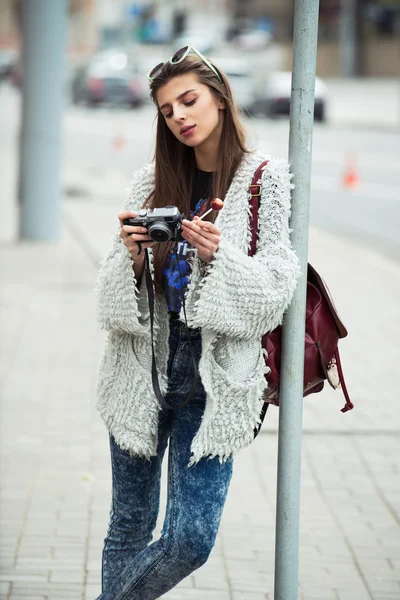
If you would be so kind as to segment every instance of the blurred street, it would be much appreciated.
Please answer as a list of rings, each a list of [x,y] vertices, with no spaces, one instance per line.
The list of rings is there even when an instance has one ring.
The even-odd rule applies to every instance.
[[[311,223],[327,231],[348,236],[395,258],[400,259],[400,239],[398,233],[400,218],[400,172],[398,165],[400,146],[399,138],[400,126],[395,120],[396,92],[395,82],[388,82],[383,87],[374,81],[361,84],[365,94],[364,104],[359,106],[357,117],[353,116],[354,106],[359,99],[360,88],[350,81],[346,87],[345,83],[332,82],[332,104],[327,124],[315,124],[313,147],[313,165]],[[138,110],[103,108],[90,109],[82,106],[69,106],[65,116],[64,173],[66,194],[105,196],[112,211],[118,210],[133,170],[152,158],[152,140],[154,136],[154,108],[148,104]],[[262,150],[278,156],[287,156],[288,138],[288,119],[268,119],[255,117],[246,119],[250,143]],[[6,161],[15,141],[18,129],[20,94],[12,88],[4,86],[0,88],[2,111],[0,117],[1,129],[0,152]],[[354,169],[360,183],[353,189],[343,189],[343,177],[347,169]],[[103,199],[101,210],[106,210]],[[388,116],[392,120],[388,127]]]
[[[107,250],[132,171],[150,158],[154,109],[148,105],[136,110],[68,108],[65,119],[64,204],[63,239],[58,243],[13,243],[17,223],[16,194],[16,166],[20,96],[11,87],[0,87],[0,156],[2,168],[1,276],[1,343],[0,350],[1,426],[0,458],[2,486],[0,508],[3,531],[1,547],[0,600],[93,600],[100,592],[101,551],[108,520],[111,487],[107,432],[95,409],[96,370],[104,337],[96,325],[93,288],[99,261]],[[304,425],[300,552],[300,599],[305,600],[397,600],[400,596],[400,461],[398,368],[399,356],[400,239],[397,232],[400,219],[399,128],[375,117],[368,122],[368,101],[354,122],[344,108],[351,92],[338,85],[336,116],[330,115],[326,124],[317,125],[314,130],[310,250],[310,260],[328,282],[350,336],[340,344],[344,371],[355,410],[342,415],[342,392],[329,389],[304,401]],[[208,563],[164,597],[173,600],[273,600],[275,496],[278,410],[271,406],[262,435],[237,458],[234,477],[217,543]],[[259,148],[281,156],[287,156],[288,120],[246,119],[252,140]],[[359,176],[359,187],[343,189],[343,175],[350,166]]]

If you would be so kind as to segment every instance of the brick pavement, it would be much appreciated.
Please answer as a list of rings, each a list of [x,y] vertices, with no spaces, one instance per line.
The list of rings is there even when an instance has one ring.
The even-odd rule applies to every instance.
[[[93,600],[99,592],[101,547],[107,523],[110,497],[110,474],[106,431],[94,407],[95,378],[103,337],[95,322],[93,285],[96,255],[104,250],[110,234],[110,206],[92,201],[67,203],[67,226],[59,244],[3,245],[1,255],[1,308],[0,374],[1,396],[0,449],[2,486],[0,496],[1,545],[0,550],[0,600]],[[329,390],[305,402],[302,481],[299,597],[303,600],[388,600],[400,598],[400,453],[397,372],[399,333],[395,326],[399,314],[400,270],[398,265],[349,243],[312,230],[310,256],[329,281],[351,335],[342,345],[348,383],[358,409],[344,416],[340,412],[342,397]],[[217,543],[208,563],[164,597],[170,600],[267,600],[273,599],[274,529],[276,484],[277,410],[271,409],[263,436],[239,455]],[[87,227],[94,209],[98,219],[90,232]],[[385,363],[380,358],[385,347]]]

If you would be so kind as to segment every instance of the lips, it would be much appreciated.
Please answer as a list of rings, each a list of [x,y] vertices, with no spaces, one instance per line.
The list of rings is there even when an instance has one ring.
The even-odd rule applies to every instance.
[[[185,126],[180,129],[180,134],[183,135],[192,131],[195,127],[195,125],[191,125],[189,126]]]

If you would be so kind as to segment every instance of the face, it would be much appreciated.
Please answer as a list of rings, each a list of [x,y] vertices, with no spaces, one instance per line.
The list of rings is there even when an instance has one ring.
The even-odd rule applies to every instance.
[[[223,123],[223,101],[214,97],[207,85],[200,83],[196,75],[191,72],[174,78],[158,90],[157,97],[158,105],[168,127],[178,140],[188,146],[196,148],[209,141],[219,142],[221,135]]]

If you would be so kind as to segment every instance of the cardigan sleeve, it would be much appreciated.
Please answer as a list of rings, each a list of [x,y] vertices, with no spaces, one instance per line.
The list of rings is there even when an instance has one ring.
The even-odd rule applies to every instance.
[[[100,327],[108,331],[116,331],[138,335],[148,333],[149,307],[148,309],[147,293],[144,276],[139,286],[135,278],[132,259],[128,250],[119,237],[119,227],[113,241],[111,250],[101,264],[96,283],[97,303],[97,314]],[[124,204],[123,210],[138,210],[133,208],[137,189],[141,185],[145,172],[141,170],[134,175],[131,185],[131,192]]]
[[[221,240],[213,260],[207,267],[205,276],[201,277],[200,267],[194,270],[194,279],[199,276],[197,285],[187,293],[188,319],[190,327],[200,327],[209,328],[219,333],[245,338],[256,337],[274,329],[282,322],[284,313],[289,306],[295,290],[300,273],[299,260],[291,247],[289,226],[290,208],[291,176],[287,162],[273,159],[264,170],[261,178],[262,192],[259,213],[259,238],[256,255],[250,257],[221,235]]]

